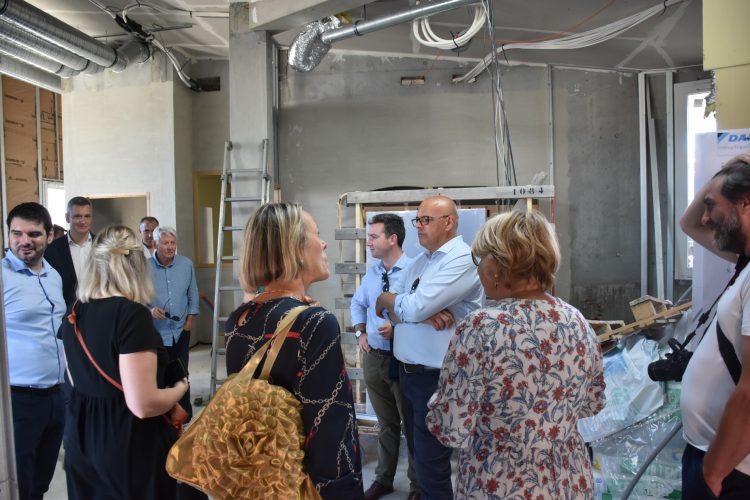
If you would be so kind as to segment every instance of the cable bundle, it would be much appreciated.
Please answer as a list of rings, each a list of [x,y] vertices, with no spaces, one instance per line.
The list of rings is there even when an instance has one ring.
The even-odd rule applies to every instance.
[[[412,23],[412,31],[415,38],[418,42],[426,46],[440,49],[449,50],[459,49],[468,43],[483,27],[485,18],[485,9],[483,5],[477,5],[474,9],[474,19],[470,27],[464,33],[450,39],[444,39],[435,34],[431,27],[428,17],[415,19]]]

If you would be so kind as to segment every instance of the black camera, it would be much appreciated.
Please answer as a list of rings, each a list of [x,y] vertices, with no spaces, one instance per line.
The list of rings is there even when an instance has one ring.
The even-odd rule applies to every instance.
[[[689,338],[684,344],[680,344],[676,339],[672,338],[668,340],[668,344],[671,348],[672,352],[666,354],[665,359],[660,360],[650,363],[647,369],[649,377],[654,381],[681,381],[689,361],[693,353],[684,347],[689,343]]]

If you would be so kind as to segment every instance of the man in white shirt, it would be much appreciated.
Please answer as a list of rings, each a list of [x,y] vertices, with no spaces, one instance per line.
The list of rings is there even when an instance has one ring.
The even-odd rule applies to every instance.
[[[153,236],[154,230],[159,226],[159,222],[155,217],[149,216],[145,216],[140,221],[139,229],[141,235],[146,258],[152,257],[156,249]]]
[[[384,292],[377,298],[376,309],[379,316],[387,309],[391,320],[395,322],[394,355],[401,362],[399,374],[407,441],[414,460],[419,488],[424,497],[432,499],[451,499],[453,495],[451,481],[451,449],[443,446],[428,430],[425,421],[428,401],[436,389],[443,360],[456,325],[470,312],[482,306],[483,292],[476,268],[472,260],[470,248],[458,234],[458,211],[453,200],[444,196],[431,196],[420,204],[416,218],[411,221],[417,229],[420,245],[427,249],[406,268],[403,294]]]
[[[93,212],[90,200],[84,197],[77,196],[70,199],[67,206],[66,219],[70,226],[67,236],[59,238],[51,243],[43,256],[49,263],[61,276],[63,283],[63,293],[65,301],[68,307],[75,301],[77,284],[83,277],[90,252],[93,235],[90,230],[92,223]]]
[[[692,356],[682,379],[681,404],[684,436],[688,444],[683,455],[683,475],[682,498],[688,500],[709,498],[734,499],[750,499],[750,369],[742,370],[742,365],[750,366],[750,306],[746,307],[750,298],[750,265],[739,271],[750,253],[750,155],[740,155],[729,162],[698,193],[681,218],[681,228],[697,243],[727,260],[738,261],[738,274],[718,302],[715,315]]]

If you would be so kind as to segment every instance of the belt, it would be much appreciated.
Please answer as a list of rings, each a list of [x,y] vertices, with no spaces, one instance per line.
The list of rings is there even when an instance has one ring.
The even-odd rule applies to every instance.
[[[62,384],[58,384],[48,388],[40,388],[20,386],[11,386],[11,393],[27,394],[43,396],[54,394],[60,391]]]
[[[440,368],[431,367],[420,364],[416,364],[402,363],[403,368],[405,373],[411,374],[414,373],[428,373],[439,372]]]
[[[392,352],[388,350],[373,348],[371,348],[370,353],[376,355],[385,357],[386,356],[391,356]]]

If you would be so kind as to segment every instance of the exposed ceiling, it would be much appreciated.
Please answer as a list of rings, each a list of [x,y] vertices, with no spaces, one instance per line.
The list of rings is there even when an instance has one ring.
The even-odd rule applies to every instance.
[[[138,3],[133,0],[29,0],[32,4],[88,34],[106,41],[124,40],[124,33],[100,7],[104,5],[114,13],[126,9],[128,17],[153,30],[166,46],[171,47],[185,59],[220,59],[228,57],[228,2],[221,0],[150,0]],[[573,50],[511,50],[505,56],[510,60],[536,63],[645,70],[700,65],[702,61],[701,2],[697,0],[686,0],[613,39],[593,47]],[[662,3],[655,0],[578,0],[574,2],[555,0],[494,0],[496,35],[499,40],[526,40],[550,37],[569,32],[582,32],[617,20]],[[489,53],[489,41],[485,29],[476,36],[468,50],[459,54],[420,46],[412,37],[410,24],[402,24],[360,37],[336,43],[332,49],[385,54],[419,54],[429,56],[479,58]],[[468,27],[472,18],[472,8],[464,8],[431,17],[432,28],[445,37]],[[353,19],[370,19],[410,7],[414,0],[381,0],[349,11]],[[280,45],[290,45],[299,28],[274,35]],[[300,0],[272,0],[292,6]]]

